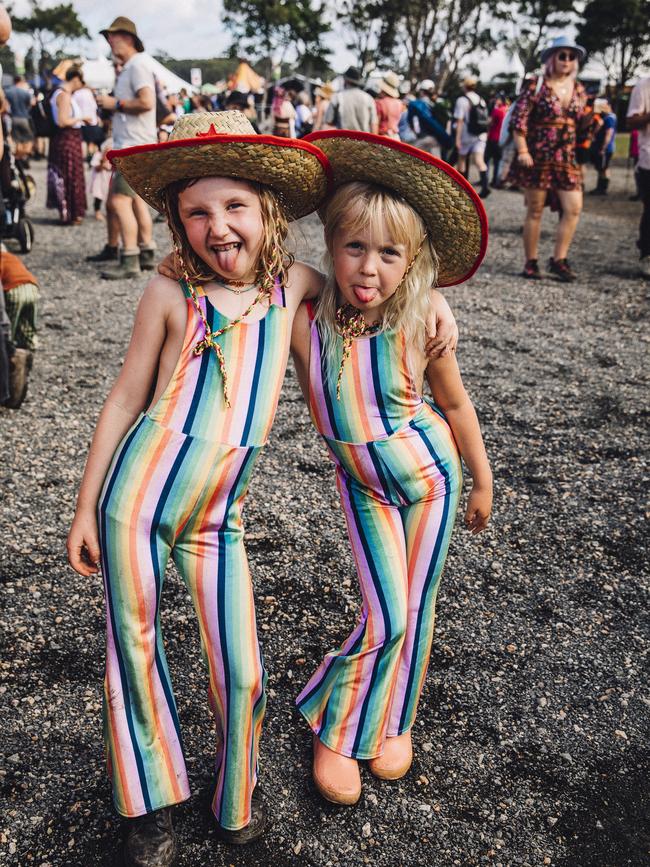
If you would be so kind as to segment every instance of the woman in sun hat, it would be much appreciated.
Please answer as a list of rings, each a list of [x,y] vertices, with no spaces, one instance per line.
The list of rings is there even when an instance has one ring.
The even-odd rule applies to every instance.
[[[540,54],[544,70],[542,78],[532,82],[517,100],[510,121],[516,152],[507,179],[509,183],[524,189],[527,210],[523,235],[526,261],[522,275],[530,279],[542,279],[538,263],[538,246],[543,210],[546,203],[559,203],[561,217],[557,228],[553,255],[549,261],[549,271],[564,282],[574,281],[575,275],[567,260],[570,245],[578,223],[583,204],[581,171],[576,160],[577,128],[585,113],[586,95],[584,88],[577,80],[578,65],[585,57],[585,49],[566,36],[559,36]]]
[[[362,793],[358,760],[368,760],[371,773],[382,779],[398,779],[408,771],[412,757],[411,732],[426,672],[432,640],[436,596],[462,486],[459,451],[472,473],[473,483],[466,512],[467,527],[473,534],[482,531],[489,518],[492,496],[491,474],[475,413],[462,384],[454,354],[427,360],[424,351],[432,285],[450,286],[468,279],[483,259],[487,242],[487,220],[481,201],[469,183],[446,163],[416,148],[385,137],[344,131],[327,131],[307,137],[324,151],[331,165],[335,192],[320,210],[330,262],[329,274],[317,303],[296,315],[292,340],[293,361],[316,428],[323,437],[336,468],[336,479],[361,588],[362,608],[355,629],[338,650],[329,652],[298,697],[297,705],[313,732],[313,779],[323,798],[338,804],[354,804]],[[426,374],[435,402],[422,398],[422,375]]]
[[[400,97],[399,85],[401,80],[394,72],[389,71],[384,76],[379,86],[379,96],[375,99],[376,104],[378,121],[378,133],[397,140],[401,139],[398,131],[401,116],[405,109]]]
[[[320,275],[307,265],[295,262],[285,246],[289,222],[313,211],[325,197],[328,181],[327,160],[314,145],[256,134],[241,112],[187,114],[176,121],[169,141],[112,151],[107,156],[136,192],[167,217],[183,279],[177,282],[158,275],[149,283],[140,302],[126,358],[101,414],[89,455],[68,540],[69,563],[83,576],[102,571],[106,592],[108,640],[105,691],[105,736],[115,806],[125,819],[124,864],[163,867],[173,862],[176,850],[170,807],[190,797],[178,718],[160,632],[159,607],[165,566],[171,556],[184,578],[196,610],[209,676],[209,699],[217,727],[217,774],[212,806],[219,836],[231,843],[246,843],[262,834],[267,820],[264,808],[256,793],[258,744],[265,705],[265,674],[257,639],[251,582],[243,542],[241,511],[253,467],[271,428],[286,367],[293,316],[303,297],[318,291]]]

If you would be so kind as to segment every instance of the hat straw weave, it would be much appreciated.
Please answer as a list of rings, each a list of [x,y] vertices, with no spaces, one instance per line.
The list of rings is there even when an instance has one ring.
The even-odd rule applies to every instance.
[[[215,176],[229,177],[257,182],[273,189],[283,205],[289,219],[296,219],[314,211],[325,197],[328,188],[329,168],[326,158],[318,148],[301,140],[257,135],[245,115],[240,111],[209,112],[187,114],[178,119],[167,142],[110,151],[107,156],[115,168],[121,172],[134,190],[146,201],[159,211],[164,210],[164,189],[177,180]]]
[[[422,217],[440,261],[438,285],[442,287],[458,284],[468,279],[480,265],[486,251],[488,230],[487,217],[481,200],[467,180],[445,162],[413,146],[382,136],[346,130],[331,130],[312,133],[305,138],[320,147],[330,162],[334,188],[352,181],[362,181],[387,188],[407,201]],[[323,217],[326,204],[319,212]]]

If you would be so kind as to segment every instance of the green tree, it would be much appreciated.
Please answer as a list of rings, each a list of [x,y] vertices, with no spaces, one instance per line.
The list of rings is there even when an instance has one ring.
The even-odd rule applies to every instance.
[[[275,56],[281,63],[291,51],[295,56],[295,64],[303,66],[307,63],[312,66],[326,63],[329,52],[323,45],[322,38],[331,28],[325,17],[325,4],[316,5],[309,0],[235,0],[224,0],[224,22],[233,35],[233,46],[238,53],[249,53],[257,57],[267,57],[269,65],[268,77],[271,77],[271,58]]]
[[[617,84],[617,89],[623,88],[641,66],[650,62],[650,2],[646,0],[618,0],[615,4],[608,0],[591,0],[584,8],[583,19],[578,28],[578,42],[585,47],[588,52],[597,56],[607,69],[610,76]]]
[[[39,72],[55,56],[63,51],[66,45],[70,40],[90,37],[88,30],[79,18],[72,4],[61,4],[46,8],[42,7],[38,0],[30,0],[31,11],[28,16],[20,17],[10,11],[14,31],[28,34],[32,37],[33,49],[40,57]]]
[[[356,55],[358,68],[366,75],[383,59],[392,59],[396,49],[396,28],[400,18],[399,4],[390,0],[340,0],[336,8],[339,21],[344,25],[347,38],[346,47]]]
[[[503,43],[513,56],[517,56],[523,65],[526,73],[533,71],[539,64],[539,56],[549,39],[550,31],[563,28],[575,21],[574,0],[516,0],[514,2],[499,5],[497,14],[500,19],[507,19],[511,24],[510,36],[503,36]]]

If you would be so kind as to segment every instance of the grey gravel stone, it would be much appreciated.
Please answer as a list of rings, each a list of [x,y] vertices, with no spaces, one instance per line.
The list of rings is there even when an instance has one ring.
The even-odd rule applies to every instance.
[[[360,600],[330,464],[311,424],[290,365],[271,441],[257,467],[245,512],[248,548],[270,689],[261,749],[260,778],[274,823],[262,842],[236,853],[219,843],[208,811],[214,739],[194,614],[180,577],[170,568],[163,596],[162,621],[182,727],[193,796],[175,811],[181,847],[178,867],[237,865],[511,865],[567,867],[623,867],[647,863],[648,829],[647,550],[644,504],[648,486],[647,378],[649,285],[635,275],[635,235],[640,206],[628,203],[629,177],[616,166],[609,199],[588,199],[571,258],[580,279],[570,287],[546,278],[538,283],[520,280],[522,196],[496,190],[486,202],[492,226],[487,263],[468,284],[446,291],[462,330],[458,359],[479,414],[495,475],[495,510],[489,531],[475,539],[458,522],[440,592],[432,658],[414,731],[414,768],[401,782],[383,784],[362,768],[364,794],[356,807],[341,810],[320,800],[310,780],[311,739],[292,701],[325,652],[338,644],[354,625]],[[41,348],[36,356],[28,396],[20,411],[0,410],[1,635],[0,722],[5,763],[0,769],[0,865],[110,865],[118,829],[103,764],[101,717],[104,622],[101,579],[82,579],[65,565],[65,539],[87,450],[99,409],[120,366],[144,278],[108,285],[83,258],[104,244],[103,227],[89,219],[79,228],[59,228],[44,207],[44,169],[36,163],[35,246],[25,262],[42,280]],[[300,253],[318,264],[321,241],[318,221],[312,216],[297,227]],[[541,261],[550,254],[555,216],[544,215]],[[156,224],[157,241],[166,249],[166,227]]]

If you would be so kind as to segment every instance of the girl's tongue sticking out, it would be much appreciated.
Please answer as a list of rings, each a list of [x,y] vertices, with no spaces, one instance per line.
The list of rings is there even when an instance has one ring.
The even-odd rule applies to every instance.
[[[369,303],[374,300],[377,294],[377,289],[374,287],[370,287],[355,285],[353,288],[354,294],[360,303],[365,304]]]
[[[236,267],[238,255],[240,250],[241,244],[236,242],[231,242],[233,243],[212,246],[212,250],[216,258],[218,270],[226,276],[231,276]]]

